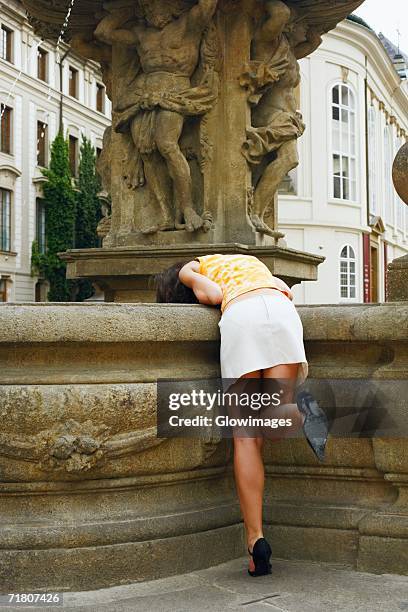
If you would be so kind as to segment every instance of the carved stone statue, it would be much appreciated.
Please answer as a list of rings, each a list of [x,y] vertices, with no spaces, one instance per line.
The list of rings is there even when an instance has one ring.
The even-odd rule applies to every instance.
[[[296,144],[305,127],[296,100],[299,77],[298,59],[312,52],[321,43],[321,37],[360,5],[363,0],[156,0],[75,0],[63,37],[79,54],[99,62],[113,112],[112,128],[106,132],[98,166],[105,192],[110,192],[111,208],[96,229],[102,241],[102,248],[69,252],[60,256],[66,261],[68,278],[88,278],[104,289],[106,301],[151,301],[153,297],[149,277],[176,261],[211,252],[241,251],[261,257],[276,275],[282,275],[288,284],[316,278],[316,269],[323,258],[287,248],[278,227],[276,194],[283,178],[298,164]],[[68,11],[66,0],[22,0],[38,35],[57,40]]]
[[[117,93],[114,105],[113,128],[116,132],[131,133],[133,149],[127,157],[128,170],[125,174],[129,188],[136,189],[146,183],[161,209],[162,219],[158,224],[144,231],[170,230],[183,228],[191,232],[200,228],[208,229],[212,223],[207,214],[199,215],[194,209],[191,173],[188,162],[180,147],[179,142],[186,116],[201,116],[211,109],[216,99],[217,92],[211,79],[211,67],[205,64],[206,36],[212,36],[209,26],[217,5],[217,0],[201,0],[189,9],[175,12],[175,3],[140,0],[141,14],[130,15],[129,7],[119,8],[116,2],[103,5],[112,12],[99,22],[94,36],[104,44],[126,46],[139,62],[139,66],[135,69],[131,86]],[[200,52],[204,70],[199,85],[192,86],[191,78],[200,60]],[[166,185],[170,176],[173,198],[171,202]]]
[[[251,166],[254,192],[250,204],[249,217],[256,231],[272,235],[276,233],[264,220],[273,209],[276,194],[279,186],[286,174],[298,165],[297,140],[303,133],[305,128],[301,115],[298,110],[294,91],[300,81],[298,59],[312,52],[321,42],[321,36],[308,27],[303,16],[280,0],[269,0],[265,5],[265,15],[256,28],[251,47],[251,60],[241,77],[240,82],[248,91],[248,103],[252,106],[251,123],[247,130],[247,138],[242,147],[242,152]]]
[[[109,99],[112,100],[112,50],[111,46],[100,42],[94,39],[92,30],[85,31],[79,32],[73,34],[70,43],[72,48],[80,54],[99,63],[101,67],[102,75],[106,90],[106,93]]]

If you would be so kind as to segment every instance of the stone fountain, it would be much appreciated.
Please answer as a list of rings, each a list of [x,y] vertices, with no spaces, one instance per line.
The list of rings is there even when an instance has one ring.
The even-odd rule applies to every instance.
[[[0,593],[91,589],[156,578],[213,565],[244,554],[243,531],[233,483],[228,441],[156,437],[157,379],[186,379],[218,377],[219,311],[199,305],[99,303],[101,304],[5,304],[0,306]],[[277,228],[276,189],[282,177],[297,163],[295,142],[305,127],[293,103],[293,89],[298,82],[297,59],[316,48],[322,35],[361,2],[336,0],[302,0],[284,3],[220,0],[143,2],[76,0],[67,37],[85,56],[101,61],[106,86],[114,107],[113,129],[107,132],[99,169],[112,196],[112,215],[100,225],[104,248],[66,253],[70,275],[97,279],[111,301],[136,301],[146,294],[146,277],[177,259],[202,252],[238,250],[258,254],[274,271],[293,282],[315,277],[319,258],[287,249]],[[303,438],[266,444],[266,529],[273,541],[275,556],[341,563],[363,571],[408,573],[408,453],[403,428],[406,423],[406,393],[400,391],[408,376],[408,303],[396,301],[380,305],[300,306],[311,380],[345,379],[345,395],[356,381],[393,382],[385,406],[395,425],[392,437],[330,438],[326,464],[318,465]],[[56,38],[67,9],[65,0],[25,0],[34,27],[46,37]],[[149,63],[165,61],[172,64],[158,76]]]
[[[68,278],[88,278],[104,289],[106,301],[131,302],[152,300],[149,277],[175,262],[214,252],[241,252],[257,255],[275,273],[292,285],[303,280],[315,280],[322,257],[290,249],[278,227],[277,190],[287,173],[298,164],[296,141],[306,129],[296,103],[295,90],[299,83],[298,60],[314,51],[321,42],[322,36],[359,5],[363,0],[295,0],[291,2],[247,0],[113,0],[109,2],[76,0],[67,35],[74,50],[101,63],[105,85],[113,106],[113,125],[106,131],[99,166],[104,188],[112,197],[112,214],[102,220],[97,232],[103,239],[103,248],[71,250],[61,256],[67,263]],[[42,35],[56,38],[67,8],[65,0],[24,0],[33,25]]]

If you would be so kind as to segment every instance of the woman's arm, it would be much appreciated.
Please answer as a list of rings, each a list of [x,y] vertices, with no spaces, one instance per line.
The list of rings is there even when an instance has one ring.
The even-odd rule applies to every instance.
[[[201,304],[212,305],[216,305],[221,304],[223,297],[221,289],[218,284],[214,282],[205,276],[199,273],[200,265],[198,261],[191,261],[184,265],[179,272],[179,280],[188,287],[192,289],[197,298]]]

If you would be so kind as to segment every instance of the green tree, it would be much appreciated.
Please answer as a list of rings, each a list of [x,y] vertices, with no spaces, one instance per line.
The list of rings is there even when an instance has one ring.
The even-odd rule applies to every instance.
[[[96,171],[96,154],[90,140],[83,135],[80,152],[79,176],[77,185],[78,191],[76,195],[75,248],[93,248],[98,246],[98,238],[96,233],[96,229],[102,215],[100,202],[98,195],[101,189],[100,179]],[[77,290],[76,301],[82,301],[93,294],[91,282],[84,280],[80,280],[77,283],[78,292]]]
[[[49,168],[42,170],[47,179],[43,186],[43,192],[46,209],[46,225],[47,247],[46,253],[40,255],[36,250],[36,245],[33,245],[33,267],[39,271],[49,281],[50,289],[47,298],[51,301],[59,302],[72,300],[75,283],[66,279],[66,264],[58,257],[58,253],[66,251],[74,246],[76,206],[75,192],[72,185],[68,145],[62,134],[60,132],[52,143]]]

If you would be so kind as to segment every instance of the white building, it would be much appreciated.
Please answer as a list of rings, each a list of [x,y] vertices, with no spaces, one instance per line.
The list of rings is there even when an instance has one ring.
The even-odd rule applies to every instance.
[[[279,197],[279,228],[285,233],[288,246],[327,257],[318,269],[318,282],[306,282],[294,288],[296,303],[323,303],[385,301],[385,274],[387,263],[408,252],[408,211],[392,187],[391,173],[393,158],[408,135],[408,94],[405,56],[394,57],[397,50],[385,39],[380,39],[370,28],[346,19],[323,38],[323,44],[309,57],[301,60],[300,106],[307,128],[299,142],[300,164],[284,184]]]
[[[110,102],[106,97],[98,65],[91,61],[85,61],[71,51],[62,62],[62,95],[60,89],[60,66],[57,62],[55,45],[39,41],[28,22],[21,2],[14,0],[0,3],[0,102],[3,113],[0,138],[0,301],[32,301],[36,299],[45,299],[45,290],[30,273],[31,245],[35,239],[42,245],[44,236],[44,210],[41,202],[43,177],[40,168],[47,165],[50,144],[58,132],[62,106],[62,122],[64,133],[69,139],[71,166],[77,168],[82,133],[88,137],[97,149],[101,149],[104,129],[110,124]],[[59,53],[62,58],[67,48],[63,44]]]

